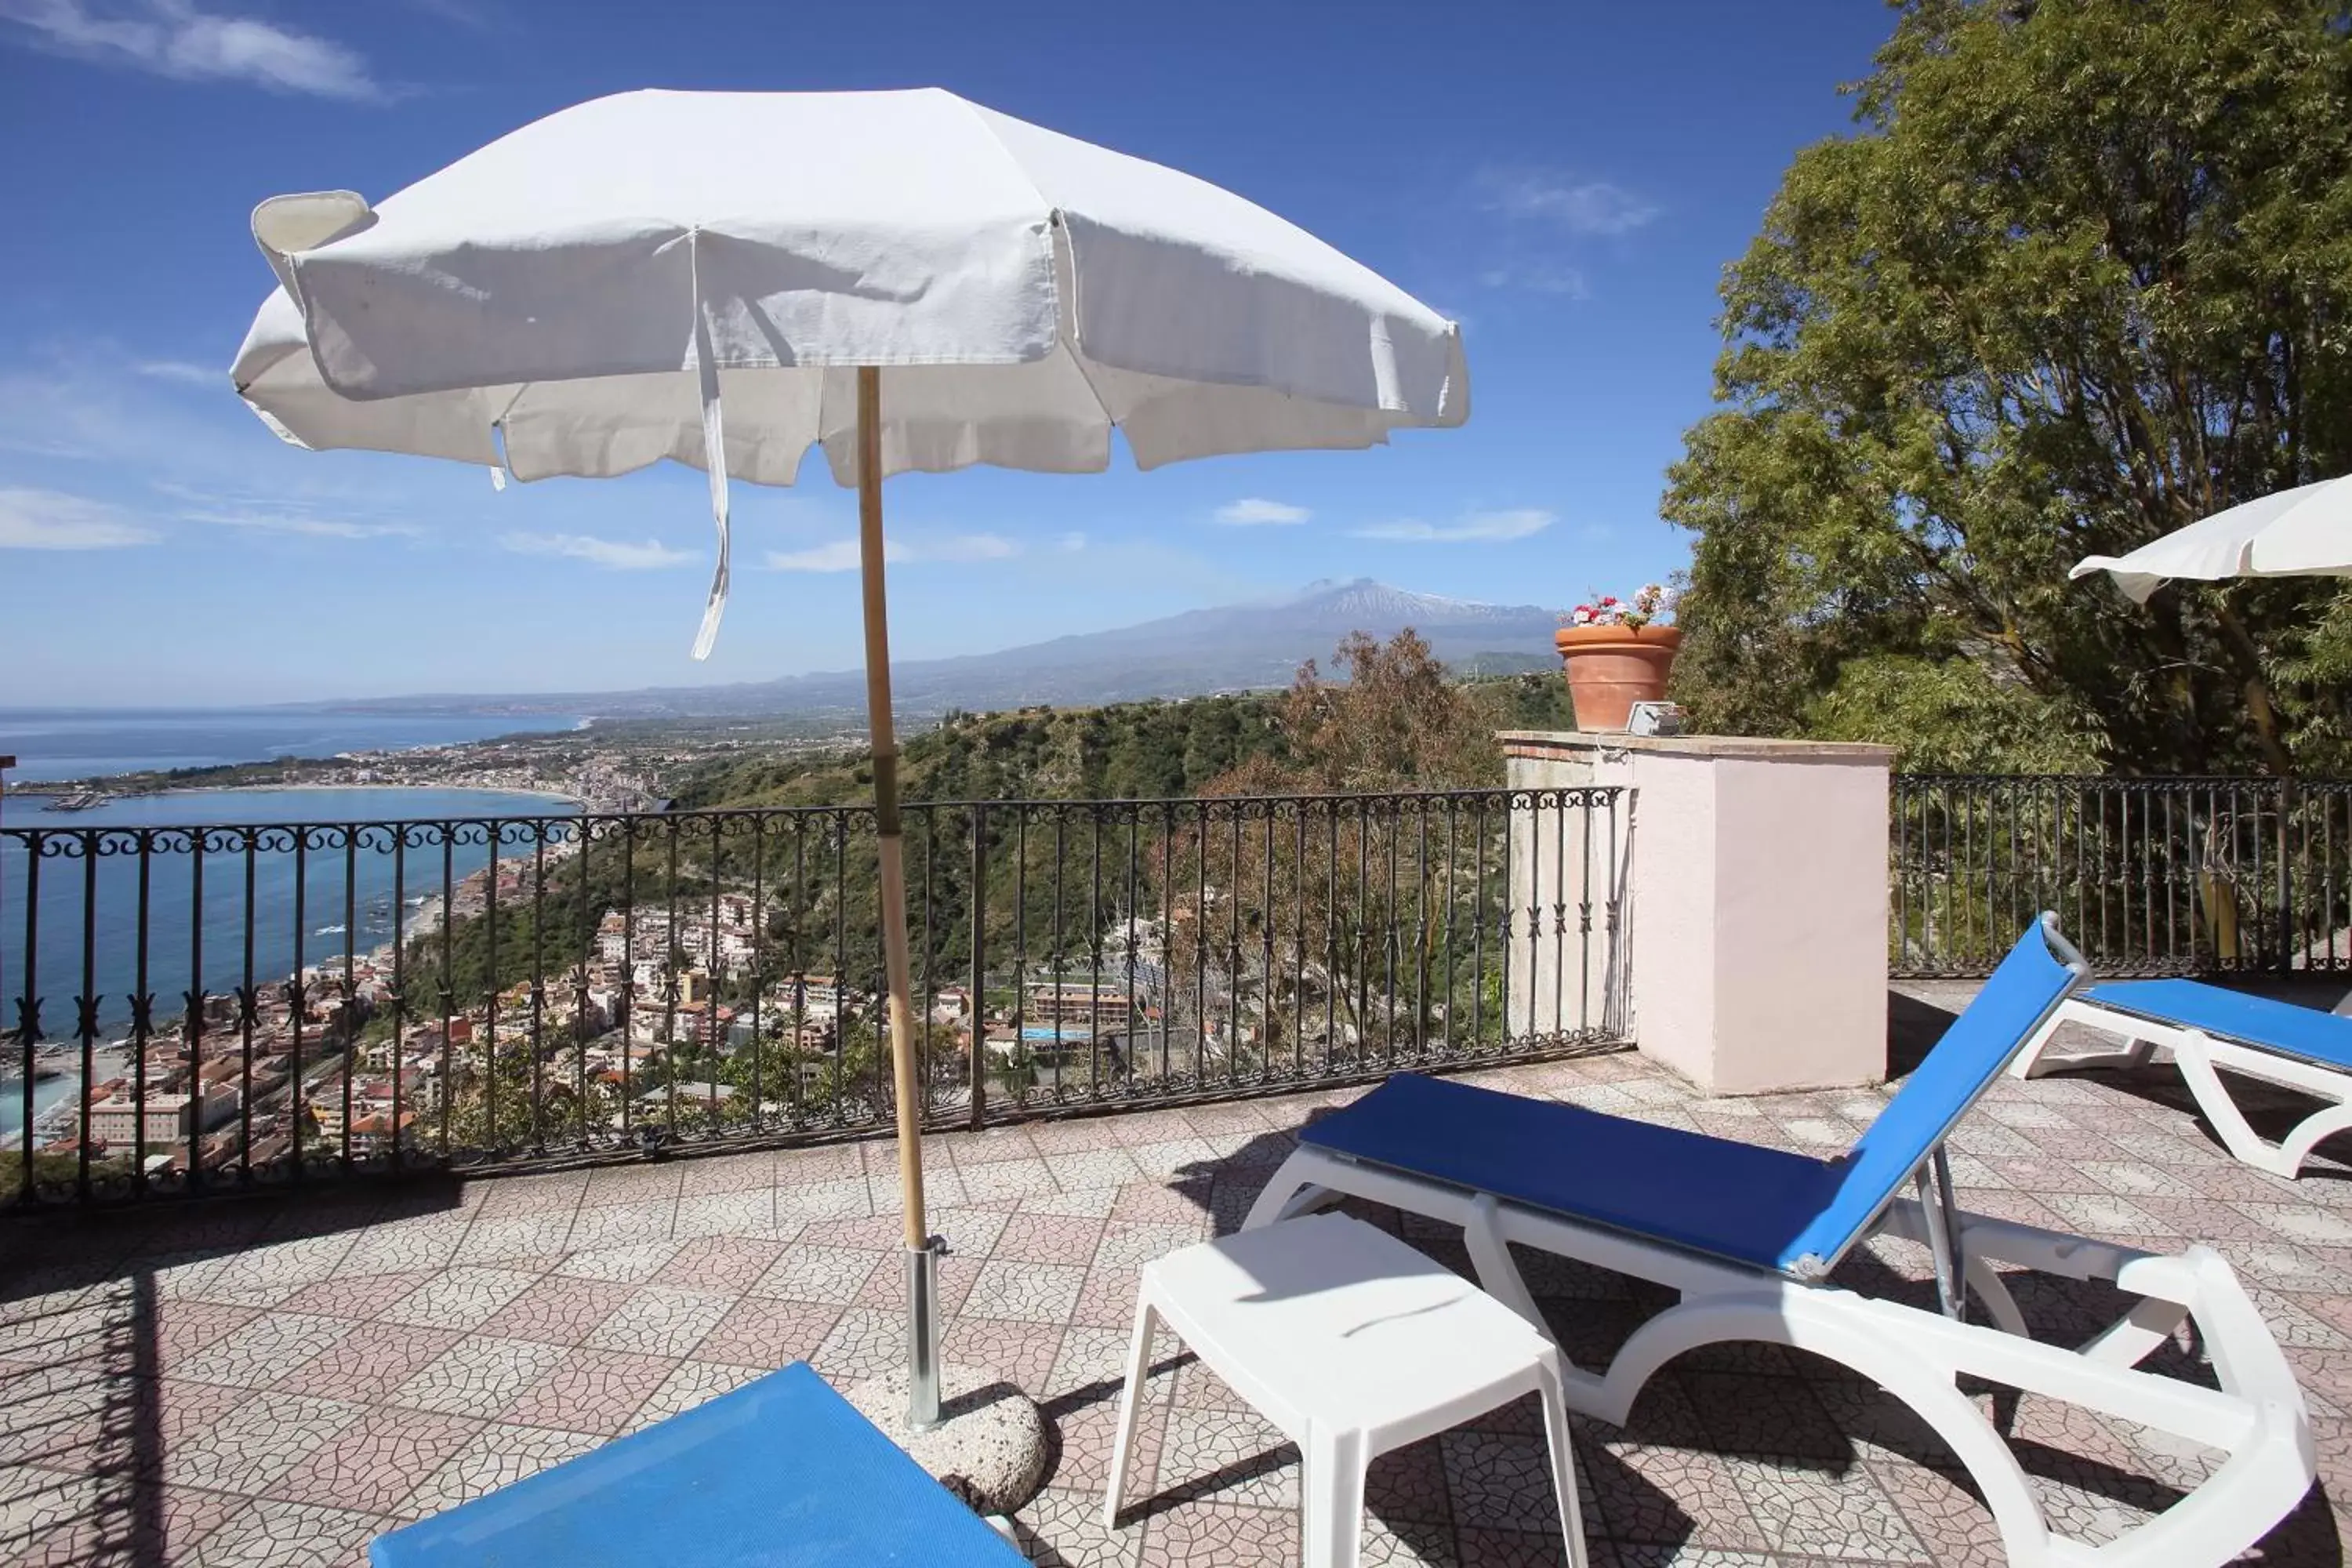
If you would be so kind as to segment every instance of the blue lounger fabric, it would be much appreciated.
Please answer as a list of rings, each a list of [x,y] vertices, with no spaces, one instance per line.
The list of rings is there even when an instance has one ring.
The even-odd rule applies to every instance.
[[[2054,955],[2039,923],[2031,928],[1880,1116],[1844,1156],[1825,1161],[1449,1081],[1401,1073],[1353,1105],[1303,1128],[1301,1142],[1339,1154],[1653,1240],[1778,1272],[1811,1277],[1834,1264],[2036,1032],[2080,976]]]
[[[2105,984],[2086,989],[2082,999],[2126,1014],[2189,1028],[2291,1057],[2352,1071],[2352,1019],[2264,997],[2248,995],[2196,981],[2167,979]]]
[[[1667,1243],[1771,1268],[1834,1198],[1842,1172],[1834,1163],[1419,1075],[1399,1074],[1355,1104],[1301,1130],[1302,1143]]]
[[[380,1537],[370,1547],[372,1568],[857,1568],[898,1563],[939,1568],[1019,1568],[1024,1558],[847,1404],[805,1363],[796,1363],[719,1398],[462,1506]]]

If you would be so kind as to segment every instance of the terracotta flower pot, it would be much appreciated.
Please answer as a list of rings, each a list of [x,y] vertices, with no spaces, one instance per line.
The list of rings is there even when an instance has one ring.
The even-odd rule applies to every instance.
[[[1637,627],[1620,626],[1567,626],[1555,631],[1555,645],[1563,658],[1579,730],[1589,731],[1623,731],[1633,703],[1663,700],[1681,635],[1677,627],[1651,624]]]

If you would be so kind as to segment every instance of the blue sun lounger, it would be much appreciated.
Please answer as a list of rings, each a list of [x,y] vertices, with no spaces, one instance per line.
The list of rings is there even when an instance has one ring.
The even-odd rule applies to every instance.
[[[2102,984],[2071,996],[2011,1070],[2019,1078],[2088,1068],[2140,1067],[2160,1047],[2168,1048],[2195,1100],[2231,1153],[2248,1164],[2284,1177],[2295,1178],[2318,1142],[2352,1124],[2352,1019],[2189,980],[2167,979]],[[2222,1071],[2304,1091],[2328,1102],[2274,1143],[2254,1131],[2221,1075]],[[2057,1026],[2074,1023],[2125,1042],[2116,1048],[2058,1052],[2047,1048]]]
[[[1990,1507],[2011,1563],[2022,1568],[2088,1563],[2169,1568],[2223,1563],[2259,1539],[2304,1498],[2315,1469],[2305,1404],[2274,1338],[2223,1258],[2201,1245],[2173,1258],[1958,1211],[1942,1148],[1948,1133],[2078,986],[2085,969],[2046,914],[2022,939],[1875,1121],[1846,1153],[1827,1161],[1453,1082],[1400,1074],[1349,1107],[1308,1125],[1244,1223],[1265,1226],[1350,1195],[1460,1225],[1482,1286],[1549,1333],[1509,1250],[1514,1244],[1668,1285],[1682,1300],[1635,1331],[1604,1370],[1565,1369],[1570,1408],[1621,1425],[1650,1374],[1677,1354],[1713,1342],[1761,1340],[1841,1361],[1906,1401],[1966,1465]],[[2054,1533],[2009,1445],[1957,1383],[1964,1375],[2042,1393],[2229,1453],[2202,1486],[2127,1534],[2095,1548]],[[2125,1315],[2081,1346],[2035,1342],[1995,1261],[2078,1279],[2107,1279],[2134,1300]],[[1934,1254],[1942,1310],[1933,1311],[1831,1284],[1830,1274],[1856,1244],[1881,1231],[1925,1243]],[[2138,1368],[2189,1318],[2202,1334],[2220,1388],[2206,1388]],[[1970,1292],[1990,1322],[1968,1321]]]
[[[724,1395],[448,1511],[383,1535],[370,1548],[371,1568],[752,1568],[756,1565],[797,1568],[1021,1568],[1025,1559],[854,1409],[805,1363],[795,1363]]]

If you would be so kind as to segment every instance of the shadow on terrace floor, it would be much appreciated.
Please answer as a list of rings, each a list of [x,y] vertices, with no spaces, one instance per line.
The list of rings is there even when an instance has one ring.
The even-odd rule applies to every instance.
[[[2161,1509],[2181,1494],[2141,1477],[2019,1435],[2018,1401],[2003,1390],[1996,1416],[2027,1471],[2140,1510]],[[2078,1341],[2115,1317],[2120,1300],[2109,1287],[2037,1275],[2011,1276],[2011,1287],[2039,1338],[2063,1343]],[[1962,1005],[1974,989],[1971,984],[1889,990],[1889,1075],[1898,1079],[1916,1068],[1957,1015],[1940,1004],[1948,988]],[[2273,1530],[2258,1549],[2263,1561],[2331,1568],[2346,1561],[2322,1478],[2298,1510]],[[2160,1065],[2150,1070],[2087,1072],[2083,1079],[2182,1115],[2214,1150],[2225,1147],[2177,1074]],[[2259,1135],[2274,1141],[2317,1108],[2317,1102],[2287,1089],[2241,1079],[2238,1101]],[[1896,1273],[1874,1255],[1861,1254],[1841,1271],[1841,1283],[1926,1306],[1934,1304],[1932,1280]],[[2352,1168],[2333,1162],[2352,1156],[2352,1133],[2332,1140],[2305,1169],[2305,1180],[2331,1183],[2352,1179]],[[1905,1413],[1913,1437],[1903,1451],[1916,1461],[1958,1473],[1954,1457]],[[2245,987],[2305,1005],[2330,1006],[2341,986],[2300,984]],[[2210,1372],[2179,1352],[2146,1363],[2155,1369],[2210,1385]],[[1869,1389],[1880,1405],[1895,1409],[1892,1399]],[[2083,1033],[2082,1045],[2111,1045]],[[2063,1030],[2057,1042],[2063,1049],[2070,1040]],[[1858,1382],[1833,1367],[1831,1374]]]
[[[2227,1148],[2177,1072],[2160,1062],[2137,1070],[2096,1069],[2073,1075],[2187,1117],[2212,1149]],[[1927,997],[1889,990],[1889,1074],[1905,1076],[1917,1066],[1956,1015]],[[2291,1089],[2232,1077],[2235,1101],[2258,1136],[2276,1143],[2324,1104]],[[2352,1130],[2321,1142],[2300,1179],[2318,1183],[2352,1183]],[[2296,981],[2285,984],[2256,983],[2231,987],[2324,1010],[2333,1005],[2339,986],[2332,982]],[[2054,1041],[2059,1049],[2112,1047],[2117,1042],[2071,1024],[2061,1028]]]
[[[113,1568],[162,1568],[172,1560],[173,1537],[211,1523],[172,1517],[163,1479],[171,1436],[191,1413],[166,1409],[162,1377],[175,1353],[174,1334],[238,1309],[232,1305],[240,1262],[266,1245],[278,1258],[299,1258],[304,1243],[404,1218],[425,1217],[458,1207],[456,1182],[420,1177],[402,1184],[158,1203],[139,1210],[0,1218],[0,1562]],[[165,1309],[155,1269],[216,1267],[212,1300]],[[255,1283],[257,1303],[267,1305],[283,1295],[282,1277]]]
[[[1695,1521],[1674,1499],[1719,1463],[1773,1467],[1832,1484],[1862,1469],[1912,1467],[1911,1486],[1945,1493],[1944,1506],[1976,1510],[1978,1531],[1993,1540],[1990,1512],[1954,1452],[1905,1405],[1849,1368],[1816,1355],[1759,1342],[1724,1342],[1684,1353],[1654,1373],[1622,1427],[1573,1415],[1589,1534],[1655,1545],[1671,1561],[1675,1548],[1696,1551]],[[2186,1494],[2158,1479],[2046,1439],[2082,1433],[2052,1402],[1984,1382],[1971,1384],[2029,1476],[2095,1509],[2137,1518],[2159,1512]],[[1512,1254],[1556,1341],[1571,1363],[1600,1371],[1643,1324],[1677,1300],[1671,1289],[1517,1246]],[[1210,1213],[1217,1235],[1237,1231],[1257,1193],[1296,1143],[1291,1135],[1268,1133],[1225,1158],[1181,1168],[1169,1184]],[[2012,1272],[2005,1276],[2036,1340],[2077,1344],[2116,1320],[2126,1300],[2107,1283]],[[1897,1240],[1858,1247],[1838,1269],[1834,1283],[1857,1293],[1936,1310],[1936,1287],[1925,1251]],[[2253,1552],[2251,1561],[2340,1568],[2346,1557],[2324,1478]],[[1476,1275],[1457,1227],[1349,1198],[1339,1209],[1391,1232],[1468,1279]],[[1897,1069],[1907,1073],[1953,1015],[1892,993],[1891,1051],[1916,1050]],[[1171,1492],[1159,1507],[1234,1485],[1297,1459],[1296,1447],[1273,1448]],[[2143,1363],[2148,1370],[2216,1387],[2210,1368],[2175,1341]],[[1500,1415],[1502,1429],[1540,1436],[1540,1413],[1531,1395]]]
[[[197,1439],[268,1405],[255,1397],[308,1349],[289,1341],[304,1313],[329,1310],[309,1284],[315,1254],[347,1253],[337,1272],[401,1289],[457,1272],[457,1247],[423,1247],[421,1231],[471,1223],[457,1186],[346,1189],[0,1225],[0,1561],[154,1568],[215,1552],[206,1532],[261,1486],[238,1474],[235,1445]],[[1747,1552],[1758,1563],[1816,1559],[1764,1533],[1797,1521],[1885,1556],[1992,1563],[1988,1520],[1948,1455],[1893,1400],[1831,1364],[1759,1345],[1695,1352],[1661,1371],[1623,1428],[1577,1421],[1589,1536],[1624,1563],[1671,1562],[1676,1550]],[[1278,1560],[1296,1451],[1265,1434],[1170,1343],[1161,1348],[1160,1421],[1119,1539],[1104,1541],[1094,1521],[1118,1376],[1108,1365],[1119,1308],[1115,1300],[976,1329],[1045,1337],[1047,1351],[1030,1377],[1064,1441],[1044,1500],[1022,1517],[1037,1562],[1172,1568],[1181,1562]],[[1024,1145],[1045,1199],[971,1200],[982,1235],[997,1236],[1005,1205],[1038,1223],[1022,1249],[985,1240],[950,1264],[1008,1285],[1042,1268],[1030,1249],[1054,1224],[1084,1236],[1058,1270],[1131,1297],[1136,1241],[1236,1229],[1315,1103],[1268,1100],[1063,1124],[1059,1139],[1001,1130],[941,1152],[950,1170],[982,1142]],[[1512,1516],[1507,1545],[1540,1552],[1549,1535],[1537,1414],[1522,1405],[1381,1460],[1366,1499],[1393,1561],[1465,1563],[1483,1520]],[[2169,1111],[2151,1123],[2093,1083],[2071,1090],[2000,1085],[1973,1124],[2016,1145],[2015,1185],[1988,1187],[1986,1202],[2113,1203],[2073,1161],[2136,1159],[2156,1168],[2200,1141]],[[810,1315],[755,1279],[803,1247],[842,1267],[866,1254],[888,1279],[887,1217],[858,1209],[852,1217],[772,1230],[788,1193],[837,1186],[838,1150],[757,1156],[756,1186],[779,1184],[739,1232],[700,1239],[747,1249],[754,1267],[700,1285],[760,1324]],[[1740,1136],[1794,1147],[1804,1128],[1868,1120],[1851,1096],[1704,1103],[1633,1057],[1503,1069],[1492,1079],[1521,1091],[1593,1095],[1671,1116],[1739,1117]],[[2130,1469],[2134,1451],[2030,1401],[1996,1409],[2029,1468],[2070,1497],[2063,1519],[2126,1518],[2169,1500],[2179,1468]],[[1556,1258],[1521,1254],[1522,1270],[1571,1358],[1595,1365],[1668,1300],[1659,1290]],[[2343,1343],[2315,1319],[2330,1279],[2318,1248],[2305,1247],[2277,1300],[2281,1332],[2308,1387],[2325,1391]],[[1119,1201],[1089,1207],[1052,1166],[1108,1147],[1185,1139],[1205,1158],[1115,1177]],[[2297,1250],[2252,1213],[2225,1208],[2219,1191],[2175,1206],[2179,1226],[2253,1257]],[[2325,1486],[2267,1540],[2265,1561],[2341,1568],[2343,1555]],[[1932,1298],[1923,1254],[1889,1242],[1849,1262],[1843,1284],[1922,1304]],[[2038,1279],[2018,1292],[2034,1324],[2060,1339],[2103,1317],[2102,1289]],[[1468,1273],[1459,1234],[1389,1210],[1356,1211]],[[550,1257],[499,1258],[540,1275],[578,1251],[570,1188]],[[1200,1531],[1240,1521],[1266,1534],[1264,1550],[1208,1552]],[[2299,1223],[2332,1217],[2266,1178],[2249,1192]],[[875,1313],[833,1305],[817,1313],[810,1342]],[[825,1352],[740,1341],[729,1363]],[[1910,1019],[1911,1038],[1931,1040],[1948,1015],[1924,1005]],[[2323,1431],[2323,1464],[2344,1475],[2340,1421]],[[1158,1205],[1207,1216],[1193,1227],[1150,1222]],[[388,1447],[360,1457],[379,1471],[414,1464]],[[560,1289],[620,1298],[628,1289],[572,1280]],[[488,1419],[513,1397],[509,1388],[467,1410]],[[2043,1139],[2032,1145],[2005,1131],[2007,1115]],[[701,1349],[663,1357],[689,1372]],[[389,1394],[326,1389],[351,1403]],[[724,1175],[727,1158],[688,1166]],[[2184,1353],[2171,1370],[2204,1375]]]
[[[1366,1514],[1410,1552],[1402,1562],[1451,1562],[1455,1557],[1454,1526],[1462,1517],[1459,1499],[1448,1505],[1447,1462],[1436,1436],[1377,1457],[1367,1474]],[[1161,1472],[1161,1489],[1146,1497],[1154,1463],[1143,1458],[1120,1517],[1122,1530],[1129,1531],[1192,1504],[1262,1501],[1281,1471],[1297,1467],[1301,1454],[1293,1443],[1266,1446],[1244,1441],[1213,1444],[1216,1452],[1252,1448],[1211,1468],[1176,1477]],[[1235,1233],[1262,1186],[1295,1146],[1293,1134],[1262,1133],[1225,1157],[1180,1167],[1165,1184],[1210,1215],[1214,1235]],[[1060,1435],[1075,1423],[1118,1405],[1123,1380],[1112,1375],[1041,1401],[1055,1447],[1047,1466],[1047,1487],[1065,1481]],[[1690,1522],[1667,1492],[1635,1472],[1624,1469],[1612,1477],[1612,1496],[1623,1510],[1653,1521],[1667,1541],[1688,1538]],[[1484,1435],[1541,1440],[1541,1415],[1531,1397],[1471,1424]],[[1022,1546],[1038,1568],[1079,1568],[1079,1562],[1022,1520],[1015,1520]],[[1163,1329],[1163,1344],[1150,1374],[1156,1381],[1197,1366],[1196,1358]],[[1415,1241],[1465,1275],[1471,1267],[1458,1242],[1432,1237]],[[1349,1202],[1345,1209],[1396,1233],[1400,1216]],[[1533,1479],[1549,1509],[1549,1484],[1539,1476]],[[1307,1115],[1309,1122],[1332,1112],[1319,1108]],[[1589,1492],[1584,1500],[1589,1515],[1599,1504]],[[1255,1421],[1232,1421],[1238,1427],[1263,1428]],[[1587,1461],[1607,1458],[1588,1450]],[[1158,1448],[1145,1437],[1146,1454]],[[1588,1533],[1598,1534],[1597,1517]]]

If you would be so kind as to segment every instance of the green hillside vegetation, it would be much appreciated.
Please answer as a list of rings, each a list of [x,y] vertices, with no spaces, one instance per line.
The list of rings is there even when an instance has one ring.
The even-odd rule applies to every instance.
[[[1253,693],[1080,709],[1034,707],[994,715],[949,712],[937,727],[903,742],[901,786],[908,801],[1185,797],[1240,762],[1280,744],[1271,726],[1267,696]],[[735,761],[692,774],[672,792],[676,808],[862,804],[871,796],[869,755]]]
[[[1556,677],[1522,675],[1454,682],[1408,632],[1389,644],[1344,647],[1336,661],[1352,679],[1331,682],[1311,664],[1290,690],[1073,709],[1035,708],[992,715],[954,714],[904,745],[901,779],[909,805],[910,884],[919,896],[929,854],[942,844],[969,844],[969,814],[919,809],[929,802],[1186,799],[1203,795],[1477,787],[1503,782],[1495,729],[1567,727],[1566,685]],[[679,824],[674,835],[657,820],[640,822],[634,848],[607,835],[550,868],[544,907],[525,897],[499,910],[494,952],[490,921],[480,915],[457,918],[445,935],[415,940],[408,955],[412,994],[437,1012],[446,966],[449,1005],[461,1007],[497,989],[565,972],[587,945],[603,911],[632,900],[640,910],[707,902],[715,882],[748,889],[756,869],[772,901],[769,922],[781,966],[828,969],[835,957],[870,964],[868,921],[838,921],[833,875],[837,820],[815,815],[753,837]],[[869,756],[802,756],[717,763],[681,783],[675,810],[863,805],[871,796]],[[1054,931],[1052,862],[1070,866],[1091,866],[1094,826],[1065,818],[1059,838],[1043,826],[1021,849],[1037,875],[1024,891],[1039,932]],[[870,909],[873,893],[869,833],[855,828],[839,872],[853,910]],[[963,917],[955,889],[934,880],[932,910],[940,973],[950,973],[950,930]],[[1330,760],[1342,738],[1371,754],[1339,768]],[[1430,736],[1444,736],[1444,762],[1414,766]],[[992,850],[1013,815],[1003,811],[990,822]],[[1103,841],[1120,870],[1129,846]]]
[[[966,982],[971,967],[975,833],[979,839],[985,1001],[1008,1006],[1022,977],[1116,981],[1131,958],[1109,934],[1129,918],[1177,921],[1164,960],[1192,979],[1195,1010],[1204,977],[1234,973],[1235,954],[1312,945],[1322,975],[1313,992],[1357,1038],[1426,1031],[1447,1000],[1479,994],[1494,1017],[1494,981],[1437,935],[1494,920],[1486,889],[1431,858],[1501,829],[1501,811],[1365,805],[1354,798],[1388,792],[1484,788],[1503,783],[1496,730],[1567,726],[1566,686],[1555,674],[1455,680],[1409,631],[1385,645],[1354,637],[1337,651],[1334,680],[1310,664],[1287,691],[983,715],[952,714],[904,746],[910,920],[919,991]],[[861,990],[879,985],[871,820],[853,812],[870,798],[870,757],[727,760],[683,782],[671,816],[596,823],[587,853],[551,863],[543,904],[525,893],[500,906],[496,927],[478,914],[409,946],[411,1018],[432,1016],[445,1003],[458,1009],[534,977],[562,989],[605,910],[633,903],[644,921],[705,909],[717,889],[759,893],[757,963],[714,978],[716,996],[739,1006],[791,973],[841,973]],[[530,1065],[503,1027],[499,1116],[486,1123],[483,1084],[458,1107],[458,1121],[493,1147],[522,1137]],[[648,1068],[638,1087],[786,1075],[790,1065],[768,1043],[723,1065],[681,1054]],[[1261,795],[1309,797],[1278,818],[1260,806],[1211,818],[1185,801]],[[1255,1005],[1267,1016],[1311,1011],[1297,976]],[[1297,1046],[1297,1028],[1286,1037],[1268,1025],[1267,1050]],[[1409,994],[1431,1009],[1408,1018],[1393,998]],[[1408,951],[1391,938],[1409,926],[1425,939]],[[782,807],[774,816],[691,816]],[[1089,802],[1173,802],[1100,810]]]
[[[901,787],[908,801],[1110,800],[1188,798],[1209,792],[1246,763],[1271,762],[1270,784],[1289,772],[1297,759],[1281,718],[1289,692],[1254,692],[1079,709],[1040,706],[992,714],[948,713],[939,726],[902,742]],[[730,761],[690,774],[673,792],[677,809],[861,804],[871,797],[870,761],[865,754]],[[1564,683],[1556,674],[1520,674],[1451,683],[1485,729],[1566,729],[1573,722]],[[1479,776],[1462,783],[1501,784],[1499,747]],[[1410,787],[1406,780],[1390,778],[1363,784],[1365,788]]]

